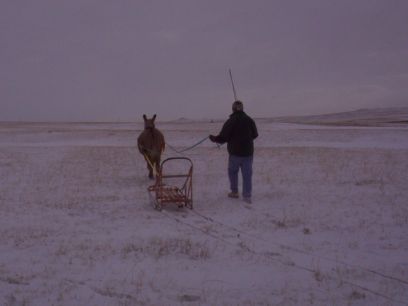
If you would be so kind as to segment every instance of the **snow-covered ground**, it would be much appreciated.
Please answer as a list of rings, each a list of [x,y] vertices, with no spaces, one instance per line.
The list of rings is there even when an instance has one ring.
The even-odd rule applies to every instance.
[[[145,162],[136,147],[136,139],[142,128],[141,123],[0,123],[0,305],[17,305],[408,305],[408,127],[404,124],[393,127],[341,127],[279,123],[268,120],[257,120],[260,138],[255,143],[253,205],[247,205],[241,200],[227,198],[228,182],[226,173],[227,155],[225,146],[218,148],[208,140],[185,154],[194,162],[194,210],[166,206],[162,212],[154,210],[146,189],[152,182],[148,180]],[[188,147],[221,128],[222,122],[213,123],[184,121],[163,123],[158,120],[157,127],[163,131],[168,144],[177,149]],[[179,156],[168,146],[164,157]]]

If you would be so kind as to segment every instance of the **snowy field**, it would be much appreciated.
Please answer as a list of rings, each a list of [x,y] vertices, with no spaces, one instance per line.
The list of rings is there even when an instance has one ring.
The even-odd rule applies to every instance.
[[[154,210],[146,189],[152,182],[148,180],[145,162],[136,147],[136,140],[142,128],[142,123],[0,123],[0,305],[315,305],[408,305],[408,126],[403,123],[385,127],[300,125],[262,120],[257,121],[260,136],[255,143],[253,204],[247,205],[240,199],[226,198],[228,190],[226,146],[218,148],[208,140],[185,154],[194,162],[194,210],[166,206],[162,212]],[[164,133],[167,143],[178,150],[188,147],[210,134],[217,134],[223,122],[161,122],[158,117],[157,127]],[[179,156],[168,146],[163,157]]]

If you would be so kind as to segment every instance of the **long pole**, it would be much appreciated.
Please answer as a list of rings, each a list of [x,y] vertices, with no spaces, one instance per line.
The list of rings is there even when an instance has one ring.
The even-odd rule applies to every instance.
[[[237,95],[233,80],[232,75],[231,69],[229,69],[229,74],[232,86],[234,97],[235,101],[239,100],[237,99]]]

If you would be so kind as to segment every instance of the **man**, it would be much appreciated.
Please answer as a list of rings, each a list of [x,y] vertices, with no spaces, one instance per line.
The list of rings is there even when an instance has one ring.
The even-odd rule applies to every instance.
[[[223,126],[221,131],[218,136],[210,135],[209,137],[211,141],[221,144],[227,142],[227,149],[229,154],[228,173],[231,192],[227,195],[232,198],[239,198],[238,187],[238,175],[239,169],[241,169],[243,184],[242,196],[245,202],[251,203],[252,187],[252,168],[254,149],[253,141],[258,135],[257,129],[254,120],[245,113],[243,107],[243,102],[236,100],[231,107],[233,112]]]

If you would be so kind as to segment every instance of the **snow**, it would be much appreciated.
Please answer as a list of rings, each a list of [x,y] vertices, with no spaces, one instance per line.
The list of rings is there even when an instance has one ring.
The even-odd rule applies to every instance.
[[[408,140],[408,126],[400,124],[393,126],[328,126],[285,123],[262,119],[257,121],[260,136],[255,143],[253,204],[247,205],[240,199],[227,199],[228,181],[226,173],[227,152],[225,146],[218,148],[208,140],[185,154],[194,162],[194,210],[182,209],[169,205],[161,212],[154,210],[146,189],[152,182],[148,180],[145,162],[136,147],[136,139],[142,128],[141,123],[0,123],[0,305],[11,305],[408,305],[408,295]],[[222,122],[197,122],[184,120],[175,122],[158,122],[157,126],[164,133],[167,143],[179,150],[188,147],[221,128]],[[168,146],[163,157],[179,156]]]

